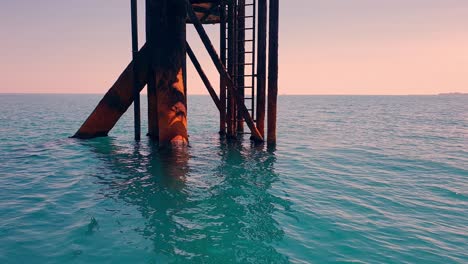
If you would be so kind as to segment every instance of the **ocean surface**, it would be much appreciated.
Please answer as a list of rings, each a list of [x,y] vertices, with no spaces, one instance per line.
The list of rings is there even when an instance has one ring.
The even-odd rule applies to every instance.
[[[208,96],[190,96],[189,101],[189,126],[191,146],[188,150],[161,150],[145,138],[139,144],[133,141],[132,111],[128,112],[108,137],[86,141],[70,139],[100,99],[102,95],[0,95],[0,263],[346,263],[468,263],[468,96],[281,96],[279,100],[278,144],[275,150],[251,145],[247,136],[238,143],[227,143],[218,136],[218,115]]]

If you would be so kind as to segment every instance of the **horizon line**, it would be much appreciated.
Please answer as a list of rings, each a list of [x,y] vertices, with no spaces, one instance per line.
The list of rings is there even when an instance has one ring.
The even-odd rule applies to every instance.
[[[425,96],[448,95],[467,95],[468,93],[464,92],[444,92],[440,93],[416,94],[319,94],[321,93],[313,94],[315,93],[308,94],[278,94],[278,96]],[[0,92],[0,95],[105,95],[105,93],[65,93],[43,92]],[[188,94],[188,96],[211,96],[208,94],[203,94],[200,93],[196,94]],[[141,93],[141,95],[147,95],[147,93]]]

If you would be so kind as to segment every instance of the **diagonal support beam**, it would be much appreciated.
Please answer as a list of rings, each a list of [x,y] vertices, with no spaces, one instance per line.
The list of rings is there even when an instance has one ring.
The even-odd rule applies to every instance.
[[[138,141],[141,139],[141,125],[140,102],[140,90],[138,86],[138,81],[135,77],[134,80],[133,94],[134,100],[134,126],[135,140]],[[135,62],[139,49],[138,40],[138,19],[137,0],[131,0],[131,16],[132,38],[132,58]],[[137,67],[133,67],[133,76],[137,76]]]
[[[200,77],[205,85],[210,95],[219,111],[222,111],[221,104],[221,102],[216,93],[208,78],[204,72],[200,64],[193,51],[188,43],[186,43],[186,45],[187,53],[191,60]]]
[[[191,5],[190,0],[186,0],[187,7],[187,11],[188,15],[199,35],[213,62],[216,68],[221,76],[225,81],[227,85],[229,91],[233,96],[241,113],[247,124],[252,133],[252,139],[258,142],[262,142],[264,141],[244,103],[238,95],[239,94],[230,75],[228,74],[213,45],[201,23],[198,19]]]
[[[134,75],[136,72],[136,78],[138,85],[136,88],[139,92],[143,89],[147,82],[148,78],[148,73],[150,53],[148,48],[146,45],[136,54],[136,57],[127,67],[120,76],[115,83],[109,90],[89,117],[76,133],[73,137],[75,138],[86,139],[107,136],[110,130],[113,128],[120,118],[128,109],[134,100]],[[136,65],[136,68],[134,72],[134,65]]]

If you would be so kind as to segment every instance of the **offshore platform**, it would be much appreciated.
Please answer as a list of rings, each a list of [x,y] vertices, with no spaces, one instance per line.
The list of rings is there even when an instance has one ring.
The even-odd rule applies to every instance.
[[[106,136],[133,103],[134,109],[135,139],[140,141],[141,135],[140,91],[146,86],[148,94],[148,136],[163,145],[188,145],[187,117],[186,59],[188,55],[219,111],[220,134],[234,140],[239,134],[250,134],[253,141],[258,142],[266,141],[271,145],[276,143],[277,100],[278,90],[278,42],[279,20],[279,0],[146,0],[146,42],[140,50],[138,43],[137,0],[131,0],[132,45],[133,59],[85,122],[73,137],[84,139]],[[193,24],[219,74],[220,84],[219,89],[214,88],[186,39],[186,24]],[[220,48],[216,50],[202,24],[219,24]],[[244,131],[247,125],[249,132]]]

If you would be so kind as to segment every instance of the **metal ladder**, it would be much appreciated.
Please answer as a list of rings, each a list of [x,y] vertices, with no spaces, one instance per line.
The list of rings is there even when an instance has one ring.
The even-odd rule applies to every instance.
[[[256,23],[257,5],[256,0],[232,0],[233,8],[236,10],[235,15],[233,29],[234,27],[234,46],[236,58],[231,58],[231,66],[230,64],[229,55],[223,63],[228,66],[229,70],[232,75],[234,83],[238,91],[244,92],[244,103],[248,110],[252,118],[255,118],[256,70]],[[228,51],[231,44],[229,44],[229,37],[233,35],[233,33],[229,34],[230,29],[227,24],[226,29],[226,54],[230,53]],[[227,4],[222,7],[227,15],[229,13],[229,9]]]

